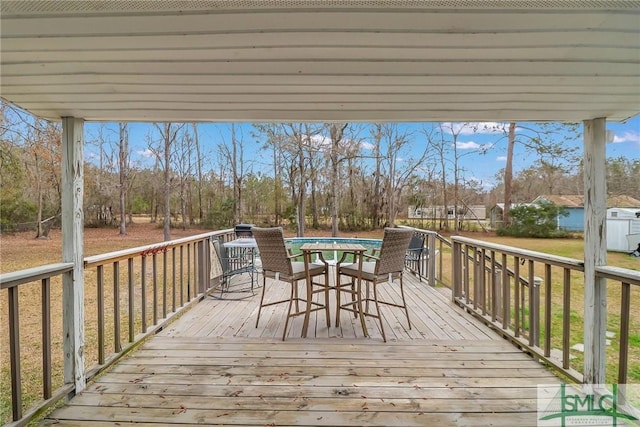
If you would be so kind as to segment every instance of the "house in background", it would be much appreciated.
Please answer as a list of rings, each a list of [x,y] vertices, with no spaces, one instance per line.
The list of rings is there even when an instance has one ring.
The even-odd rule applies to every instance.
[[[569,214],[568,216],[558,217],[558,221],[557,228],[562,230],[578,232],[584,231],[584,195],[542,195],[534,199],[532,203],[536,203],[544,201],[552,203],[566,208]],[[631,209],[640,210],[640,201],[632,197],[624,195],[612,196],[607,199],[607,208]]]
[[[446,208],[442,205],[436,205],[434,206],[421,207],[411,206],[408,207],[408,219],[434,219],[438,220],[445,219],[455,219],[456,215],[454,214],[455,206],[450,206]],[[458,215],[461,220],[478,220],[482,221],[486,219],[486,207],[483,205],[460,205],[458,208]]]

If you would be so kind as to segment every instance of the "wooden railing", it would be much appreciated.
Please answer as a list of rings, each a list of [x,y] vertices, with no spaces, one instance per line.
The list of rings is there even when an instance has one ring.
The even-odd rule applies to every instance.
[[[579,346],[584,336],[580,319],[584,312],[584,300],[583,296],[584,270],[582,261],[499,245],[461,237],[453,237],[452,271],[453,275],[453,300],[517,345],[541,360],[559,370],[577,382],[582,382],[582,373],[573,367],[583,358]],[[619,341],[617,352],[614,346],[607,348],[608,366],[617,367],[617,373],[608,375],[608,380],[622,384],[629,382],[627,377],[630,346],[630,312],[632,288],[640,285],[640,272],[612,267],[597,267],[597,275],[609,279],[609,297],[611,301],[619,295],[620,307],[618,311],[608,310],[607,329],[615,333]],[[637,357],[640,349],[635,348]]]
[[[52,359],[51,294],[52,280],[71,273],[73,268],[73,263],[58,263],[0,275],[0,291],[7,291],[8,301],[8,318],[10,369],[11,403],[11,412],[14,421],[23,419],[28,421],[35,413],[35,408],[23,415],[22,399],[23,395],[22,391],[21,346],[20,308],[19,287],[25,284],[39,281],[41,286],[41,333],[42,347],[41,376],[42,390],[41,394],[43,401],[41,405],[50,404],[62,398],[73,390],[73,384],[67,384],[54,391],[52,384]],[[25,303],[34,304],[33,300]],[[61,284],[61,279],[56,281]],[[6,390],[7,385],[3,384]]]
[[[85,366],[90,366],[85,373],[87,381],[106,368],[147,337],[164,328],[170,321],[203,298],[218,282],[210,279],[210,242],[214,239],[228,241],[234,237],[233,230],[224,230],[172,241],[84,258],[85,287],[84,316],[85,344],[84,348]],[[0,275],[0,290],[8,295],[11,402],[11,425],[24,425],[41,411],[67,396],[75,394],[75,384],[61,382],[63,365],[61,325],[52,324],[51,318],[53,307],[62,307],[61,303],[51,296],[54,288],[57,299],[61,299],[62,276],[72,274],[73,263],[59,263]],[[20,333],[32,335],[33,324],[20,324],[20,294],[23,289],[26,296],[36,292],[26,290],[35,282],[41,282],[41,326],[42,366],[24,367],[20,363],[25,353],[33,349],[20,347]],[[41,372],[42,392],[27,399],[23,397],[24,369]]]
[[[617,380],[617,384],[626,384],[630,382],[628,376],[628,368],[630,348],[631,312],[631,300],[632,288],[633,286],[637,293],[640,289],[640,273],[636,271],[607,266],[596,267],[596,272],[598,276],[608,279],[614,282],[616,286],[620,286],[620,325],[619,332],[620,336],[619,357]]]
[[[433,286],[440,285],[451,287],[450,275],[446,274],[446,269],[447,265],[444,262],[444,254],[450,252],[451,244],[448,240],[438,233],[434,231],[402,226],[401,228],[412,228],[416,234],[422,236],[424,243],[424,250],[418,258],[406,263],[407,267],[422,280]]]

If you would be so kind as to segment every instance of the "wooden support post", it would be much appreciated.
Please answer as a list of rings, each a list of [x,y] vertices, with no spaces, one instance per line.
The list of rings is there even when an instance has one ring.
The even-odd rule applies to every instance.
[[[62,138],[62,255],[64,262],[72,262],[74,265],[72,273],[63,277],[63,336],[64,358],[64,377],[65,383],[75,383],[75,393],[80,393],[86,386],[84,346],[84,295],[83,234],[83,130],[84,120],[72,117],[63,117],[62,122],[63,129]]]
[[[435,287],[436,285],[436,256],[437,252],[436,247],[436,233],[429,233],[427,236],[427,246],[428,250],[427,265],[427,279],[429,285]],[[419,261],[422,262],[422,259]]]
[[[462,296],[462,291],[463,287],[462,282],[462,268],[463,264],[462,261],[462,257],[464,253],[462,250],[462,244],[452,239],[452,276],[453,285],[452,300],[454,301]]]
[[[605,151],[606,135],[604,118],[584,120],[584,221],[585,225],[584,238],[585,242],[584,259],[584,286],[585,290],[584,317],[584,384],[605,384],[605,374],[606,360],[605,356],[606,336],[606,310],[607,304],[606,279],[596,277],[596,266],[606,265],[606,196]]]

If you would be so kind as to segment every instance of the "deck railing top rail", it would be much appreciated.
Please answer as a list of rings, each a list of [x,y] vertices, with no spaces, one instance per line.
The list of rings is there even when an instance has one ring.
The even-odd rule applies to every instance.
[[[464,237],[458,236],[452,236],[452,241],[473,246],[476,246],[513,256],[515,256],[560,267],[569,268],[580,271],[584,271],[584,261],[576,259],[537,252],[493,243]]]
[[[233,232],[233,229],[226,229],[196,235],[178,239],[131,248],[87,257],[84,258],[85,268],[88,267],[124,259],[130,258],[131,256],[143,254],[146,252],[152,252],[160,248],[163,249],[169,249],[180,246],[186,243],[194,242],[218,235],[225,235]]]
[[[46,278],[59,275],[71,271],[73,268],[73,263],[68,262],[66,263],[55,263],[7,273],[0,274],[0,289],[6,289],[17,286],[22,284],[40,280]]]
[[[616,280],[633,285],[640,286],[640,271],[633,270],[629,270],[629,269],[611,266],[596,266],[596,273],[601,276],[606,278]]]

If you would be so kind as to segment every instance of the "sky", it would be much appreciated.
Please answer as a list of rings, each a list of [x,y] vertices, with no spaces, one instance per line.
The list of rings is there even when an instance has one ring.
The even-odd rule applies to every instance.
[[[458,134],[457,147],[462,178],[468,181],[478,181],[487,191],[496,184],[495,176],[506,164],[507,139],[502,130],[508,123],[486,123],[442,123],[443,129],[454,129]],[[640,115],[623,122],[607,122],[606,127],[613,139],[606,146],[607,157],[621,157],[640,160]],[[153,131],[153,125],[148,123],[130,123],[129,128],[129,142],[133,153],[132,160],[143,167],[153,165],[152,154],[148,148],[148,140]],[[236,124],[236,135],[243,140],[246,152],[245,158],[250,169],[256,172],[270,169],[269,161],[259,149],[251,123]],[[211,160],[210,165],[215,164],[217,154],[215,148],[217,142],[230,141],[230,124],[222,123],[202,123],[198,125],[200,140],[203,144],[203,156]],[[405,123],[400,125],[408,130],[412,136],[411,150],[417,157],[425,146],[425,140],[422,130],[425,126],[432,126],[432,123]],[[513,163],[514,173],[531,166],[536,157],[516,143]],[[107,123],[102,125],[104,138],[113,142],[118,141],[117,124]],[[85,123],[85,142],[95,140],[98,135],[101,123]],[[87,160],[96,162],[98,150],[94,145],[89,144],[85,150],[85,156]],[[516,136],[524,134],[527,127],[536,127],[536,123],[517,123]],[[578,147],[582,153],[582,124],[578,129],[580,136],[570,144]],[[368,137],[369,133],[366,128],[361,132],[360,137]]]

